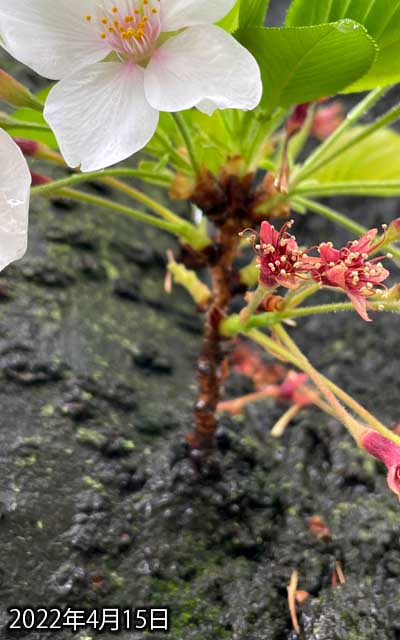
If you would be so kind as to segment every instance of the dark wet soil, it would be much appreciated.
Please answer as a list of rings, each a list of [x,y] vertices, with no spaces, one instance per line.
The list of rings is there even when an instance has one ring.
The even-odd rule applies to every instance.
[[[293,570],[299,570],[299,588],[312,594],[298,614],[307,640],[400,640],[400,505],[386,487],[384,468],[357,450],[340,425],[315,410],[306,409],[278,442],[268,432],[283,410],[268,401],[249,407],[240,419],[222,419],[218,439],[223,471],[221,479],[199,478],[185,455],[183,436],[190,428],[196,389],[194,370],[201,328],[187,297],[177,288],[170,297],[163,292],[164,258],[168,237],[93,208],[50,206],[36,200],[33,205],[29,255],[2,274],[0,297],[0,638],[6,640],[7,606],[78,607],[170,606],[172,640],[294,640],[287,604],[286,586]],[[390,425],[399,421],[398,320],[395,315],[380,315],[369,325],[352,315],[306,320],[293,333],[314,363]],[[399,214],[394,201],[350,201],[339,205],[365,224],[376,225]],[[346,236],[323,221],[308,218],[297,223],[300,238],[343,240]],[[318,513],[332,531],[332,541],[319,540],[309,532],[309,518]],[[338,560],[346,576],[346,586],[332,587],[332,572]],[[246,382],[236,376],[229,385],[230,396],[241,393]],[[120,633],[121,640],[164,635]],[[49,636],[31,631],[22,636],[31,640]],[[97,636],[84,630],[74,637],[88,640]],[[75,636],[66,630],[53,635],[61,640]]]

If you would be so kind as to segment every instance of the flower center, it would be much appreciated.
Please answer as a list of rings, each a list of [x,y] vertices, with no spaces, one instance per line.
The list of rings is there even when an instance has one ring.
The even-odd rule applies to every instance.
[[[104,0],[99,5],[95,15],[86,15],[86,22],[97,30],[101,39],[108,43],[113,50],[124,60],[132,58],[136,61],[146,60],[152,52],[161,32],[160,9],[160,0],[125,0],[118,3],[110,4]]]

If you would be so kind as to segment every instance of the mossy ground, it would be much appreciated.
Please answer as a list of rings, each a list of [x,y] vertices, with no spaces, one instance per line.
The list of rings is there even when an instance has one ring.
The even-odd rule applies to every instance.
[[[278,442],[268,432],[283,409],[268,402],[249,407],[242,419],[221,421],[218,452],[224,468],[220,480],[200,479],[185,456],[182,436],[192,427],[191,411],[196,392],[194,372],[201,327],[189,300],[177,289],[168,297],[163,290],[166,236],[92,208],[53,206],[35,200],[33,207],[28,257],[3,273],[7,294],[0,301],[0,446],[1,468],[0,501],[0,637],[6,639],[7,606],[112,606],[169,605],[171,613],[171,640],[294,640],[286,602],[286,586],[293,569],[299,569],[300,587],[312,595],[299,614],[306,640],[399,640],[400,519],[398,503],[386,487],[384,468],[357,450],[336,421],[307,409]],[[322,319],[309,318],[292,331],[312,361],[390,425],[399,421],[398,316],[379,315],[370,326],[352,314]],[[394,202],[352,200],[340,205],[356,219],[372,226],[396,216]],[[296,223],[300,240],[348,239],[327,222],[300,218]],[[334,535],[330,544],[314,538],[307,527],[313,514],[323,517]],[[341,561],[347,581],[345,586],[332,588],[331,578],[335,560]],[[229,394],[239,393],[245,382],[236,376],[229,386]],[[34,640],[44,636],[30,631],[25,637]],[[72,632],[59,632],[60,640],[73,637]],[[145,636],[121,633],[121,640]]]

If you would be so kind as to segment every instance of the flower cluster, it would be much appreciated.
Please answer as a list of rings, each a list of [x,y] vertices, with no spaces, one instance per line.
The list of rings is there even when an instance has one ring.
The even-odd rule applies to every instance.
[[[334,102],[326,106],[321,107],[316,110],[311,123],[310,133],[319,139],[323,140],[331,135],[342,122],[344,118],[342,103],[338,102]],[[299,132],[306,122],[312,102],[296,105],[291,115],[286,124],[286,132],[289,138]],[[323,102],[327,99],[322,99],[317,102]]]
[[[156,131],[160,111],[175,112],[195,107],[208,114],[219,108],[254,109],[258,104],[263,93],[259,67],[252,55],[233,37],[213,24],[225,16],[235,4],[235,0],[17,0],[11,2],[0,0],[0,36],[5,48],[17,59],[45,77],[60,81],[51,91],[46,101],[44,116],[56,136],[61,151],[68,165],[87,171],[98,170],[124,160],[145,146]]]
[[[294,221],[289,221],[283,225],[279,232],[269,222],[265,221],[261,224],[260,237],[260,242],[257,247],[258,251],[258,262],[260,269],[260,282],[264,287],[273,288],[279,285],[288,288],[294,288],[298,286],[300,274],[306,270],[304,258],[307,257],[298,247],[295,237],[287,233]]]
[[[345,247],[338,249],[333,248],[332,243],[322,243],[318,248],[319,258],[309,258],[311,277],[324,285],[343,289],[346,293],[361,317],[366,321],[370,321],[367,311],[367,298],[377,293],[376,286],[381,284],[389,276],[389,272],[383,267],[380,256],[369,260],[369,256],[378,248],[379,244],[371,244],[377,234],[377,229],[372,229],[359,239],[348,243]]]
[[[311,250],[303,251],[298,247],[295,237],[287,232],[293,222],[285,223],[279,232],[268,222],[262,222],[258,250],[258,262],[260,269],[260,283],[269,288],[280,286],[295,288],[308,277],[322,285],[341,289],[346,293],[359,315],[366,321],[370,321],[367,311],[368,298],[379,293],[377,288],[390,274],[381,264],[382,257],[368,258],[379,248],[380,242],[372,243],[377,234],[377,229],[370,230],[358,240],[352,241],[340,249],[335,249],[329,241],[318,246],[319,257],[309,256]]]

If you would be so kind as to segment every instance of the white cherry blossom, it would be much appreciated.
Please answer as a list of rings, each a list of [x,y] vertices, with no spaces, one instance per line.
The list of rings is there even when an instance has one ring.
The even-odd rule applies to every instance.
[[[19,259],[25,254],[27,246],[29,199],[31,180],[31,175],[26,161],[19,148],[12,139],[4,130],[0,129],[0,271],[12,262]]]
[[[213,24],[226,16],[236,0],[11,0],[0,0],[0,33],[3,45],[13,56],[45,77],[59,81],[51,91],[46,102],[44,115],[55,134],[66,162],[72,167],[80,166],[83,171],[99,170],[125,159],[145,146],[156,130],[160,111],[175,112],[195,107],[208,114],[219,108],[254,109],[261,99],[262,86],[259,68],[253,56],[230,35]]]

